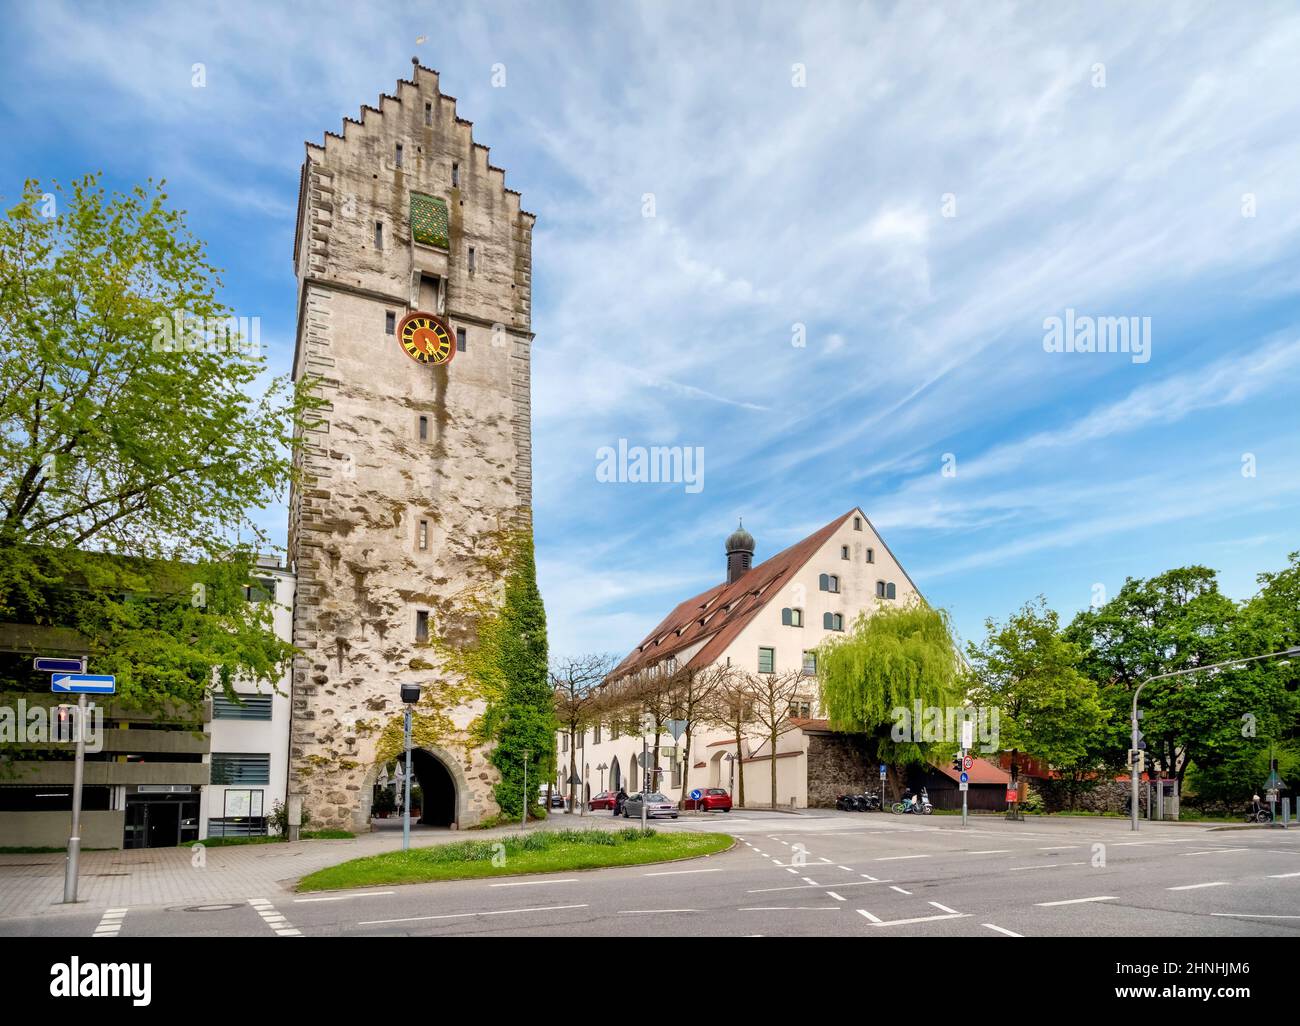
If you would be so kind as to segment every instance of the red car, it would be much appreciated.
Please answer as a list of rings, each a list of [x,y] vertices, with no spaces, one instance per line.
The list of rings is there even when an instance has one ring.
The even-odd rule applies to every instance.
[[[602,791],[591,798],[588,804],[589,810],[612,810],[617,796],[617,792]]]
[[[709,788],[701,791],[699,799],[688,797],[683,804],[686,809],[698,809],[708,812],[715,811],[730,812],[732,808],[732,800],[730,795],[725,789],[717,788]]]

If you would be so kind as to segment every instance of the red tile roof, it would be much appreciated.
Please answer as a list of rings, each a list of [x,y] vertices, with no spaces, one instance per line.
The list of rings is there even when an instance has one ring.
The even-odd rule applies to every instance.
[[[861,513],[856,507],[806,538],[752,568],[733,584],[722,583],[678,605],[609,675],[611,680],[647,667],[691,646],[705,642],[684,668],[701,668],[714,662],[756,615],[834,534],[849,516]]]
[[[968,772],[969,783],[982,785],[991,784],[1007,785],[1011,782],[1009,773],[986,761],[977,757],[972,757],[972,767]],[[960,774],[952,769],[949,763],[934,765],[936,770],[955,781],[960,781]]]

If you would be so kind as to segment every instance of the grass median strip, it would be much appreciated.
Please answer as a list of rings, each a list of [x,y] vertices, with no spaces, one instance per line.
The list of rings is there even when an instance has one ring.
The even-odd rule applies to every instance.
[[[677,832],[667,833],[629,828],[620,830],[588,829],[539,830],[533,833],[488,840],[472,840],[358,858],[308,874],[298,883],[298,891],[336,890],[384,885],[487,878],[647,864],[701,856],[723,851],[732,845],[732,837],[722,834]]]

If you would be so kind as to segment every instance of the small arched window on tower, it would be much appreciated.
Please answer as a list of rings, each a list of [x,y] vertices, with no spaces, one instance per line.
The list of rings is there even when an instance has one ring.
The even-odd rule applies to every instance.
[[[458,188],[460,184],[460,171],[459,164],[453,161],[451,175],[451,183],[453,188]]]
[[[400,141],[395,144],[394,159],[395,168],[403,168],[403,145]]]
[[[432,102],[426,102],[424,106],[424,115],[425,119],[424,122],[426,126],[431,126],[433,123],[432,108]]]
[[[476,251],[474,246],[469,246],[467,256],[467,265],[469,273],[474,273],[476,269]]]
[[[377,250],[383,250],[383,224],[380,220],[375,223],[374,236],[374,248]]]

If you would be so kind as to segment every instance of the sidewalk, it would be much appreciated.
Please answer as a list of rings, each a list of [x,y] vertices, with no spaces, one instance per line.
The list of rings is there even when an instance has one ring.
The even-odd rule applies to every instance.
[[[192,846],[82,853],[77,905],[62,904],[66,856],[62,853],[0,855],[0,918],[145,905],[189,905],[219,902],[243,902],[252,896],[273,899],[288,892],[296,880],[307,873],[353,858],[399,850],[403,841],[400,828],[379,830],[350,839],[208,847],[196,852]],[[461,831],[424,827],[412,828],[411,844],[414,849],[461,840],[485,840],[519,834],[518,825],[482,830]],[[566,828],[619,829],[633,824],[606,814],[570,815],[557,812],[540,823],[529,823],[529,831]]]

